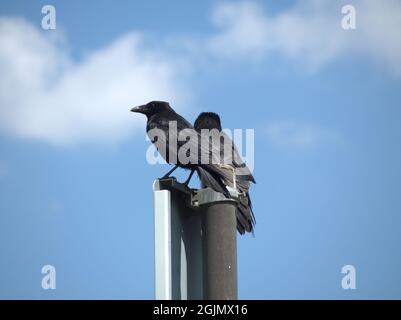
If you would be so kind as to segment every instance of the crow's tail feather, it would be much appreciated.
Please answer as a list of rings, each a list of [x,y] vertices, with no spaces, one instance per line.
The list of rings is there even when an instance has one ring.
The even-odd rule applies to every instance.
[[[237,223],[237,230],[238,230],[240,234],[244,234],[245,232],[249,232],[253,234],[254,234],[254,226],[256,222],[255,219],[252,207],[250,196],[248,192],[246,192],[246,194],[241,196],[240,199],[240,203],[239,203],[236,211]]]

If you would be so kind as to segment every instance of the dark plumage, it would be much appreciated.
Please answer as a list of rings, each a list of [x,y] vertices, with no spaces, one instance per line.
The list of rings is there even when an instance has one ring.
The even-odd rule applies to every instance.
[[[210,130],[213,129],[217,129],[218,131],[222,131],[221,122],[219,115],[215,113],[211,112],[202,112],[197,118],[194,123],[194,127],[198,132],[202,129],[206,129]]]
[[[199,115],[194,124],[196,130],[201,133],[202,128],[210,130],[215,129],[219,131],[222,137],[220,141],[221,162],[228,158],[224,154],[224,145],[228,143],[232,153],[230,159],[231,163],[224,162],[235,171],[235,183],[233,176],[223,176],[223,180],[225,184],[231,187],[235,187],[240,194],[240,202],[237,208],[236,214],[237,222],[237,229],[240,234],[244,234],[246,232],[254,232],[255,217],[252,209],[252,205],[249,192],[250,182],[256,183],[250,171],[243,162],[232,141],[229,137],[222,132],[220,117],[216,113],[208,112],[204,112]],[[211,187],[212,182],[205,178],[205,176],[200,176],[201,181],[204,186]]]
[[[160,153],[167,162],[171,164],[175,164],[175,167],[166,174],[163,178],[167,177],[178,167],[180,167],[191,170],[191,174],[185,183],[188,183],[195,169],[201,178],[208,182],[209,186],[216,191],[224,194],[229,198],[229,193],[223,181],[223,177],[230,174],[230,170],[211,163],[201,164],[200,153],[193,152],[189,151],[200,148],[200,136],[188,121],[174,111],[168,103],[163,101],[152,101],[147,104],[132,108],[131,111],[144,114],[147,118],[147,125],[146,129],[149,137]],[[188,162],[184,163],[179,158],[179,150],[185,145]],[[190,139],[186,141],[181,141],[177,138],[184,129],[187,136],[195,135],[194,139]],[[151,134],[153,129],[157,129],[164,133],[156,138]],[[169,122],[174,122],[177,127],[177,131],[169,130]]]

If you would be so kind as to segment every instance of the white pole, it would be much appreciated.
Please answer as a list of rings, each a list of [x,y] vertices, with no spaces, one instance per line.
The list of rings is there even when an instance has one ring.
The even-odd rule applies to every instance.
[[[166,190],[158,190],[157,180],[153,185],[154,193],[154,236],[155,244],[154,242],[155,250],[155,298],[158,300],[171,300],[172,298],[171,248],[171,223],[170,219],[171,203],[171,198],[170,191]]]

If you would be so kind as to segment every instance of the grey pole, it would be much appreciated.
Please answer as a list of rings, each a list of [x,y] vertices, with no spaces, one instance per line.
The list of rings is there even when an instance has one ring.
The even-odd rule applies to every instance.
[[[228,199],[222,194],[214,191],[210,188],[190,189],[186,186],[177,182],[175,178],[170,178],[155,181],[154,188],[155,244],[155,286],[157,299],[182,299],[233,300],[237,299],[237,282],[236,211],[238,195],[235,190],[229,190],[232,198]]]
[[[195,191],[192,201],[199,206],[202,217],[203,266],[203,297],[207,300],[233,300],[237,299],[237,257],[236,234],[236,217],[235,213],[237,204],[235,200],[226,198],[221,194],[207,188]]]

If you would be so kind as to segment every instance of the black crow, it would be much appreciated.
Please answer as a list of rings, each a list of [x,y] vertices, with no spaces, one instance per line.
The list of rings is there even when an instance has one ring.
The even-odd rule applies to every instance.
[[[163,178],[167,178],[178,166],[192,171],[185,184],[188,184],[195,169],[199,176],[210,183],[208,185],[216,191],[225,194],[228,198],[230,194],[226,186],[223,182],[224,177],[230,176],[230,169],[211,163],[201,163],[201,155],[198,151],[200,147],[200,143],[201,139],[199,134],[188,121],[174,111],[171,107],[168,102],[160,101],[152,101],[146,104],[132,108],[131,111],[144,114],[147,118],[147,125],[146,130],[150,139],[164,159],[169,163],[175,165]],[[208,152],[208,151],[201,148],[201,152]],[[181,137],[186,137],[185,141]]]
[[[220,118],[216,113],[208,112],[204,112],[199,115],[194,124],[194,128],[202,135],[207,134],[209,130],[217,130],[219,134],[220,152],[220,161],[228,160],[232,162],[225,164],[231,166],[235,173],[234,178],[229,176],[224,179],[225,184],[236,188],[240,195],[240,201],[238,205],[236,213],[237,223],[237,229],[241,235],[247,232],[254,232],[255,217],[252,208],[251,198],[249,192],[250,182],[255,183],[255,179],[249,169],[242,160],[233,142],[222,130]],[[199,176],[203,186],[211,187],[211,183],[205,176]],[[232,153],[228,157],[224,153],[228,151]],[[213,139],[208,138],[210,145],[217,142],[209,141]],[[203,134],[201,129],[205,130]]]

